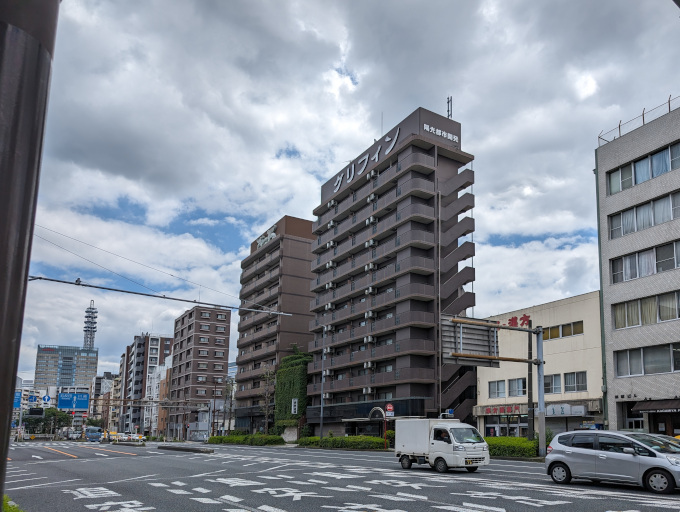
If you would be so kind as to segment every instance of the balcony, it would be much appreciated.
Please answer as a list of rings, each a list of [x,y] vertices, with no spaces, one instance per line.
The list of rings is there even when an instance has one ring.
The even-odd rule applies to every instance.
[[[343,378],[342,380],[327,380],[324,383],[324,392],[338,392],[377,386],[385,386],[394,385],[398,383],[413,382],[418,382],[429,383],[435,381],[435,370],[424,368],[401,368],[390,372],[374,373],[363,375]],[[307,385],[307,396],[321,393],[321,383],[316,383]]]
[[[235,381],[240,382],[260,377],[264,374],[267,368],[266,364],[262,364],[259,368],[241,372],[240,370],[236,375]]]
[[[245,354],[237,356],[235,361],[238,367],[250,361],[262,358],[269,355],[275,354],[277,350],[277,346],[278,345],[274,344],[270,346],[264,346],[258,350],[253,350],[249,351]]]
[[[248,389],[241,391],[235,391],[234,398],[236,400],[257,397],[261,397],[264,392],[264,386],[259,388],[254,388]],[[273,392],[272,395],[273,397]]]
[[[264,328],[258,332],[252,333],[248,333],[248,336],[244,337],[240,337],[237,342],[237,348],[243,348],[251,345],[256,342],[264,339],[272,335],[276,335],[278,329],[278,325],[279,324]]]
[[[280,268],[277,269],[266,271],[264,276],[253,282],[247,285],[242,287],[241,291],[239,296],[242,298],[246,297],[250,294],[260,289],[265,287],[269,284],[273,282],[278,281],[280,274]]]
[[[251,328],[256,326],[267,321],[271,321],[273,319],[277,317],[269,312],[256,313],[252,312],[248,312],[249,317],[242,317],[238,325],[238,332],[244,332]]]
[[[262,261],[258,261],[243,270],[240,277],[241,284],[245,283],[264,269],[267,269],[274,265],[280,261],[281,251],[279,247],[276,250],[267,254]]]
[[[241,269],[246,269],[260,258],[260,257],[268,252],[273,251],[274,248],[280,246],[281,235],[277,233],[276,237],[261,247],[257,249],[244,259],[242,260],[241,265]]]

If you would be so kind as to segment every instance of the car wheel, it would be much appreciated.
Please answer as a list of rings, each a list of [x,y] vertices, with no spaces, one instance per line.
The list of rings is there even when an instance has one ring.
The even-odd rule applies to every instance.
[[[645,485],[649,491],[660,494],[668,494],[672,493],[675,487],[673,478],[669,473],[664,470],[658,469],[654,469],[645,476]]]
[[[471,473],[477,471],[478,467],[476,466],[468,466],[467,468],[466,466],[466,470]]]
[[[403,469],[410,469],[412,465],[412,462],[408,455],[404,455],[400,458],[400,462]]]
[[[440,473],[444,473],[448,471],[448,467],[444,459],[440,458],[438,458],[435,462],[434,467],[436,471]]]
[[[569,468],[565,464],[561,463],[557,463],[552,466],[550,471],[550,475],[553,481],[558,484],[568,484],[571,480],[571,474]]]

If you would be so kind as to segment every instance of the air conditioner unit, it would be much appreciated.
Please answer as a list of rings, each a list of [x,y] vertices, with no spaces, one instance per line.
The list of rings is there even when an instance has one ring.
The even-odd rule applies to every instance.
[[[364,368],[367,369],[372,368],[374,367],[374,363],[371,361],[368,361],[364,362]]]
[[[327,208],[330,209],[338,205],[336,200],[332,200],[327,203]]]
[[[376,247],[378,244],[376,240],[372,239],[370,240],[369,240],[364,244],[365,248],[369,248]]]
[[[331,303],[329,303],[325,305],[325,309],[326,311],[335,309],[335,304]]]
[[[366,175],[366,179],[368,180],[379,177],[378,176],[378,172],[376,170],[372,170]]]
[[[370,216],[365,222],[366,226],[368,226],[372,224],[377,224],[378,220],[375,216]]]
[[[337,245],[335,241],[329,241],[328,243],[327,241],[326,248],[329,249],[335,247]]]
[[[323,353],[325,354],[329,354],[332,353],[332,348],[330,347],[324,347],[323,349]]]
[[[326,290],[333,289],[336,287],[335,283],[330,282],[325,285],[325,288]]]
[[[372,263],[367,263],[369,264],[365,265],[364,270],[367,271],[373,270],[377,269],[377,268],[376,264]]]
[[[338,264],[333,261],[328,261],[330,262],[327,262],[325,267],[328,269],[336,267],[337,265]]]
[[[331,399],[332,397],[332,393],[323,393],[323,398],[326,399]]]
[[[377,194],[373,193],[371,193],[367,198],[367,203],[370,203],[374,201],[378,198]]]
[[[363,340],[364,343],[373,343],[374,341],[374,337],[369,335],[364,337]]]
[[[366,319],[370,318],[374,318],[375,317],[375,313],[372,311],[368,311],[366,312],[365,313],[365,317]]]
[[[369,286],[365,291],[365,294],[368,295],[373,295],[377,293],[377,292],[376,288],[372,287]]]
[[[373,388],[371,387],[364,387],[363,390],[363,394],[372,394],[373,392]]]
[[[327,224],[328,229],[331,229],[336,226],[336,224],[333,220],[329,221],[328,226]]]

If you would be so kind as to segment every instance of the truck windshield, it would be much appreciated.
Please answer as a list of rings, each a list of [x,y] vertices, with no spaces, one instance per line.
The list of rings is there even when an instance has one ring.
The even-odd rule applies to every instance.
[[[485,441],[480,434],[476,429],[472,428],[451,428],[450,431],[454,439],[458,443],[480,443]]]

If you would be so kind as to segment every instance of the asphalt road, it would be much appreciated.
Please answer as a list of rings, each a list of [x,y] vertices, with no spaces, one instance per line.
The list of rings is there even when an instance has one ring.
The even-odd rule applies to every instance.
[[[552,483],[541,463],[495,460],[475,473],[457,469],[441,475],[426,465],[403,470],[392,453],[335,451],[280,447],[208,446],[215,449],[214,455],[159,450],[156,443],[147,443],[147,447],[68,442],[10,443],[5,492],[26,512],[96,511],[117,512],[149,511],[306,512],[406,512],[419,511],[489,512],[522,511],[542,509],[559,512],[651,511],[680,510],[680,491],[668,496],[658,496],[636,487],[583,483],[560,486]]]

